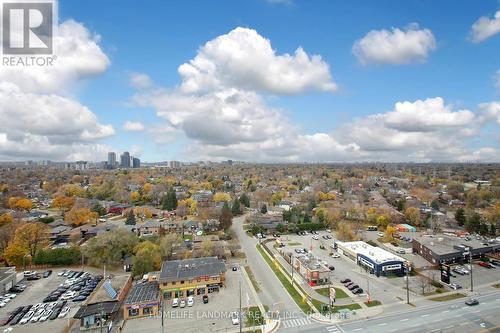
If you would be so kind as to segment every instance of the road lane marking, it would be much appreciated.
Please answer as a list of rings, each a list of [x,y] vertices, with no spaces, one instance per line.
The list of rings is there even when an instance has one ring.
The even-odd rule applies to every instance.
[[[445,327],[445,329],[450,329],[454,327],[454,325],[450,325],[450,326]]]
[[[421,315],[421,317],[427,317],[431,315],[429,314],[423,314],[425,315]]]
[[[380,326],[384,326],[388,324],[386,323],[382,323],[378,324]]]
[[[446,311],[442,311],[442,313],[447,313],[451,311],[448,310],[444,310]]]
[[[409,319],[410,318],[405,318],[400,321],[404,322],[402,321],[408,321]]]
[[[357,329],[353,329],[353,331],[358,331],[362,329],[363,328],[355,328]]]

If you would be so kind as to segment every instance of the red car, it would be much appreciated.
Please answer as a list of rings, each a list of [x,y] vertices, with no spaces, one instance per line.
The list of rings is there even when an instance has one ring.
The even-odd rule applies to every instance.
[[[478,265],[479,265],[486,268],[491,268],[490,264],[481,261],[481,262],[478,263]]]

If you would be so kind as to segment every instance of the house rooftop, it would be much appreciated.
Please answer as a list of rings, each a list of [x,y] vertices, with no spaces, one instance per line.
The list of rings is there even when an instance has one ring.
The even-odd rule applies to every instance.
[[[159,298],[159,287],[157,281],[152,281],[154,282],[149,282],[137,284],[132,287],[125,301],[125,304],[134,304],[146,302],[157,301]]]

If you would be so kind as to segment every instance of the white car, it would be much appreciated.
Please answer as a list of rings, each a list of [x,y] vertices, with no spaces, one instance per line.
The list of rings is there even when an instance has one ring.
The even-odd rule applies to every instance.
[[[315,235],[314,236],[313,234],[312,239],[317,240],[319,240],[319,236]]]
[[[35,312],[33,311],[29,311],[29,313],[28,311],[24,317],[23,315],[23,317],[19,322],[19,324],[24,324],[28,323],[33,316],[34,316]]]
[[[60,272],[56,275],[61,276],[62,276],[68,271],[64,270]]]
[[[239,316],[238,312],[235,311],[231,313],[231,320],[233,325],[238,325],[239,323]]]
[[[192,307],[194,304],[194,300],[193,296],[189,296],[187,300],[187,305],[188,307]]]
[[[172,302],[172,307],[174,308],[179,306],[179,300],[178,298],[174,298]]]
[[[379,232],[376,234],[380,237],[383,237],[384,235],[384,233],[383,232]]]
[[[332,253],[331,256],[333,258],[340,258],[339,254],[335,253]]]
[[[61,311],[59,315],[58,314],[58,318],[63,318],[69,313],[70,309],[68,306],[65,306]]]
[[[180,302],[180,303],[179,307],[182,308],[184,308],[186,306],[186,302],[183,298]]]
[[[8,298],[12,299],[16,298],[17,295],[12,293],[10,294],[5,294],[4,297],[8,297]]]
[[[45,311],[42,307],[41,309],[37,310],[37,311],[32,317],[30,320],[30,322],[35,322],[39,321],[41,317]]]
[[[44,322],[44,321],[48,320],[48,319],[53,312],[53,310],[46,310],[46,312],[45,310],[39,320],[40,322]]]
[[[68,291],[70,292],[66,292],[61,296],[61,300],[68,300],[73,298],[77,296],[77,292],[75,291]]]
[[[0,308],[2,308],[6,306],[8,304],[4,303],[6,302],[0,301]]]

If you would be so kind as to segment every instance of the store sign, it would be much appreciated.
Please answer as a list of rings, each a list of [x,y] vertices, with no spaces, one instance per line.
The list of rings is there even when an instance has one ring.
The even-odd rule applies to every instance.
[[[440,267],[441,273],[441,281],[447,284],[451,283],[450,282],[450,266],[442,264]]]
[[[365,265],[371,268],[374,268],[374,264],[368,261],[363,258],[359,257],[359,261]]]
[[[402,265],[400,264],[394,264],[396,265],[391,265],[383,266],[382,270],[386,271],[393,270],[401,269]]]

